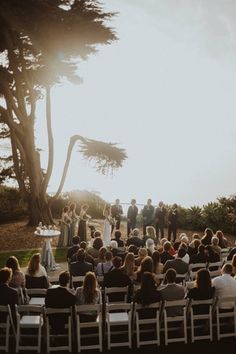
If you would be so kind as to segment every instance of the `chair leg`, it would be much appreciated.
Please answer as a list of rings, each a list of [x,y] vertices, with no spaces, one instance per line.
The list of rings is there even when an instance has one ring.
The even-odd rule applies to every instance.
[[[102,352],[102,323],[100,318],[99,320],[99,324],[98,328],[99,332],[99,351]]]
[[[20,335],[20,327],[18,323],[17,324],[17,328],[16,343],[16,353],[20,352],[19,351],[19,347]]]
[[[69,339],[68,337],[69,343],[68,343],[69,345],[69,351],[71,354],[72,350],[72,329],[71,320],[69,317],[68,330],[68,335]]]
[[[137,344],[137,348],[141,347],[140,346],[140,333],[139,329],[138,316],[136,316],[136,332]]]
[[[38,347],[37,352],[40,353],[41,349],[41,328],[42,330],[41,324],[41,320],[40,322],[38,332]]]
[[[107,328],[108,342],[108,350],[112,349],[111,348],[111,330],[109,321],[107,321]]]

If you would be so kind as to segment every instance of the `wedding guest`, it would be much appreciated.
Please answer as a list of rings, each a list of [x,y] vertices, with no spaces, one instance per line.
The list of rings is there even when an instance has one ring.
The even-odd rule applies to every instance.
[[[45,269],[41,264],[41,257],[40,253],[36,253],[31,256],[31,257],[28,264],[25,275],[26,281],[26,288],[47,288],[49,287],[49,283],[47,273]]]
[[[152,200],[150,198],[147,200],[147,204],[144,207],[142,211],[143,221],[143,234],[145,237],[146,233],[146,230],[147,226],[152,226],[154,218],[154,208],[152,204]]]
[[[171,260],[175,258],[170,254],[171,248],[171,243],[168,241],[166,241],[163,246],[163,251],[160,256],[161,262],[164,265],[165,264],[167,260]]]
[[[178,215],[177,204],[175,203],[170,210],[168,214],[168,239],[170,242],[173,234],[173,242],[175,242],[177,235],[178,219]]]
[[[83,240],[80,244],[80,248],[79,249],[83,249],[85,253],[85,260],[87,263],[91,263],[93,267],[94,270],[95,264],[95,260],[89,253],[88,255],[87,248],[87,243],[84,241]],[[76,262],[77,260],[77,253],[75,254],[73,255],[71,260],[72,262]],[[78,252],[80,250],[76,251]]]
[[[12,257],[9,257],[6,263],[6,267],[11,269],[12,271],[12,275],[11,280],[9,284],[10,287],[17,288],[24,288],[25,286],[25,276],[21,271],[18,260],[15,256],[10,256]]]
[[[7,306],[5,305],[10,305],[14,323],[16,324],[15,307],[15,305],[19,304],[20,302],[19,296],[17,290],[9,286],[9,284],[11,281],[12,273],[12,269],[5,267],[1,269],[0,270],[0,305]],[[5,317],[2,313],[1,316],[1,322],[5,322]]]
[[[164,230],[165,224],[166,212],[167,212],[163,202],[161,201],[160,201],[158,206],[155,211],[155,222],[156,236],[159,241],[159,235],[162,239],[164,236]],[[159,234],[160,232],[160,236]]]
[[[67,206],[66,205],[63,209],[60,222],[60,232],[61,232],[58,243],[58,247],[63,247],[68,246],[69,234],[69,229],[71,221],[72,221],[70,217],[69,216],[69,207]]]
[[[72,276],[85,276],[86,273],[93,270],[93,266],[92,264],[85,261],[85,252],[83,249],[79,249],[77,253],[77,261],[70,264],[70,272]]]
[[[228,246],[228,242],[223,233],[221,230],[219,230],[217,231],[215,236],[219,239],[219,247],[223,248],[227,248]]]
[[[128,209],[127,216],[127,236],[129,236],[131,231],[136,228],[136,221],[138,213],[138,207],[136,205],[136,199],[132,199],[131,202],[131,204]]]
[[[148,239],[152,239],[157,243],[156,235],[156,231],[154,227],[152,226],[147,226],[146,229],[146,235],[143,236],[143,242],[144,246],[147,240]]]
[[[122,267],[121,268],[122,271],[132,279],[133,279],[134,273],[136,269],[135,262],[135,258],[133,253],[127,253],[125,257],[124,263]]]
[[[121,229],[120,228],[121,218],[123,214],[123,209],[121,205],[120,204],[120,200],[118,199],[116,199],[115,204],[111,206],[111,215],[113,219],[115,219],[116,222],[114,226],[113,224],[112,227],[111,233],[113,233],[114,227],[117,230]]]
[[[116,230],[114,234],[114,239],[117,243],[119,248],[123,248],[124,246],[124,242],[125,241],[121,240],[121,234],[120,230]]]
[[[111,252],[109,251],[107,251],[105,255],[105,262],[101,262],[97,264],[96,271],[95,271],[97,276],[103,276],[107,273],[111,271],[113,268],[112,260],[113,256]]]
[[[140,238],[139,233],[139,229],[137,228],[135,228],[132,232],[130,237],[128,239],[126,243],[126,246],[134,245],[139,248],[140,246],[141,248],[144,244],[142,239]]]
[[[205,252],[205,246],[201,244],[200,244],[198,248],[198,253],[194,255],[190,258],[190,264],[205,263],[207,262],[207,256]]]
[[[221,270],[222,274],[222,275],[213,278],[212,282],[215,289],[216,296],[219,300],[224,297],[235,297],[236,295],[236,283],[235,279],[231,276],[233,271],[233,268],[231,264],[225,264]],[[225,304],[221,306],[224,308],[228,308],[226,309],[233,307],[233,303],[228,303],[230,304]]]
[[[155,251],[154,251],[152,255],[153,265],[153,273],[158,275],[163,273],[163,267],[164,267],[160,260],[160,254],[157,250]]]
[[[88,272],[85,276],[82,286],[77,288],[75,293],[76,299],[76,304],[78,305],[93,304],[97,304],[101,303],[101,293],[99,289],[96,277],[94,273],[90,272]]]
[[[151,257],[147,256],[142,260],[142,261],[139,268],[138,269],[134,274],[134,278],[135,282],[140,283],[142,278],[142,274],[143,276],[144,272],[148,272],[153,273],[153,261]]]
[[[190,257],[190,260],[192,256],[198,253],[198,247],[200,246],[201,242],[199,239],[193,239],[193,240],[189,245],[188,249],[188,253]]]
[[[99,254],[99,250],[102,246],[103,248],[103,241],[100,237],[96,237],[94,240],[93,245],[92,247],[88,247],[88,251],[87,249],[88,254],[92,256],[94,259],[98,258]]]
[[[155,247],[154,240],[150,238],[149,237],[146,241],[146,246],[148,253],[149,256],[153,256],[152,255],[155,250]]]
[[[150,272],[144,272],[142,277],[140,289],[138,289],[134,297],[134,302],[141,304],[144,306],[147,306],[153,303],[159,302],[161,299],[160,293],[157,289],[155,281],[152,273]],[[144,312],[143,315],[145,315]],[[146,314],[147,316],[147,311]]]
[[[140,266],[141,263],[143,259],[147,256],[148,256],[148,253],[146,248],[140,248],[138,251],[138,257],[135,258],[135,264],[136,266]]]
[[[219,255],[221,258],[221,247],[219,247],[219,241],[218,237],[214,236],[213,235],[211,242],[212,242],[211,246],[213,251]]]
[[[91,217],[91,216],[87,214],[89,207],[87,204],[85,204],[81,206],[81,210],[79,216],[78,237],[79,236],[81,241],[83,241],[87,242],[87,222]]]
[[[132,245],[128,246],[128,247],[127,251],[134,254],[136,256],[138,256],[138,251],[140,250],[136,247],[138,246]]]
[[[104,275],[103,287],[122,287],[131,286],[131,281],[129,277],[121,270],[122,263],[122,259],[119,257],[114,257],[112,261],[113,265],[113,269]]]
[[[213,232],[210,228],[206,228],[204,232],[204,234],[201,240],[201,243],[206,246],[206,245],[210,245],[211,243],[212,237],[214,236]]]
[[[98,258],[97,258],[94,260],[96,265],[99,263],[104,263],[105,261],[105,256],[107,252],[107,248],[105,247],[101,247],[99,250]]]
[[[205,247],[205,252],[207,257],[207,261],[210,263],[219,262],[220,260],[220,255],[213,251],[213,250],[211,246],[212,245],[208,245],[206,246]]]
[[[74,245],[70,247],[67,252],[67,259],[70,264],[70,262],[74,254],[76,254],[79,248],[80,248],[79,244],[80,242],[80,238],[78,236],[74,236],[72,239],[72,244]]]
[[[227,261],[233,260],[232,259],[234,255],[235,253],[236,255],[236,240],[235,243],[235,247],[232,248],[229,253],[227,257]]]
[[[163,273],[166,273],[167,270],[171,268],[175,270],[177,274],[183,274],[188,273],[189,269],[189,265],[184,261],[183,260],[184,255],[185,257],[186,251],[184,248],[180,247],[178,251],[177,256],[176,258],[171,260],[167,260],[165,264],[164,265]]]
[[[72,241],[73,237],[76,235],[75,228],[76,230],[76,226],[78,219],[78,215],[76,213],[76,205],[75,203],[71,203],[69,207],[69,209],[68,214],[71,221],[69,225],[68,242],[68,246],[70,246],[74,243]]]

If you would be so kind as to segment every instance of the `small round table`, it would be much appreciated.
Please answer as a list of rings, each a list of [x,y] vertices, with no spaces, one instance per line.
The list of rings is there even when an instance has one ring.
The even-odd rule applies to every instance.
[[[61,232],[57,230],[42,230],[38,231],[35,231],[34,234],[35,236],[40,237],[44,240],[41,253],[41,264],[45,267],[47,271],[52,271],[58,269],[58,265],[56,264],[51,245],[51,238],[60,236]]]

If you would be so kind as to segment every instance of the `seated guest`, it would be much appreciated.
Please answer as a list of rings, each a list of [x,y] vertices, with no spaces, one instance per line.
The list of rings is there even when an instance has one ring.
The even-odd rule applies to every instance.
[[[93,245],[94,240],[97,238],[102,238],[102,234],[99,230],[95,230],[93,233],[93,237],[91,238],[89,242],[89,246],[92,247]]]
[[[83,249],[85,252],[85,261],[92,264],[94,270],[95,265],[95,261],[93,257],[92,256],[88,254],[87,249],[87,243],[84,241],[83,240],[80,244],[80,249]],[[73,255],[71,261],[77,261],[77,253]]]
[[[235,277],[236,275],[236,254],[233,256],[232,263],[231,262],[233,269],[232,273]]]
[[[207,261],[210,263],[218,262],[220,261],[220,257],[219,254],[215,253],[213,250],[211,245],[207,245],[206,247],[205,245],[205,252],[207,257]]]
[[[97,264],[96,271],[96,275],[100,276],[104,276],[107,273],[113,269],[112,259],[113,257],[112,253],[109,251],[107,251],[105,255],[105,262],[101,262]]]
[[[221,257],[221,247],[219,247],[219,241],[218,237],[214,236],[212,238],[212,242],[211,246],[212,250],[216,253]]]
[[[236,282],[234,278],[232,276],[233,268],[231,264],[225,264],[222,269],[222,275],[215,277],[212,281],[213,285],[215,288],[215,295],[220,299],[228,296],[235,297],[236,295]],[[231,302],[229,305],[223,305],[222,308],[228,308],[232,307],[232,306]]]
[[[171,247],[171,243],[168,241],[166,241],[163,246],[163,251],[160,256],[161,260],[161,263],[164,264],[165,264],[167,260],[173,260],[174,258],[170,253]]]
[[[207,256],[205,252],[205,246],[201,244],[198,248],[198,253],[194,255],[190,258],[190,264],[202,263],[206,263],[207,261]]]
[[[118,248],[118,244],[115,240],[111,240],[109,248],[113,255],[113,257],[118,256],[119,251]]]
[[[227,258],[228,261],[232,260],[232,259],[234,255],[235,253],[236,255],[236,240],[235,243],[235,247],[231,249],[231,250],[228,255]]]
[[[182,242],[179,247],[179,248],[183,248],[185,251],[185,255],[186,256],[182,257],[182,259],[185,263],[189,264],[190,258],[190,257],[188,253],[188,245],[186,243]]]
[[[121,269],[124,273],[132,279],[134,275],[134,273],[136,269],[135,262],[135,258],[133,253],[127,253],[125,257],[124,263]]]
[[[20,288],[18,287],[24,288],[25,286],[25,275],[21,272],[18,260],[15,256],[10,256],[12,257],[9,257],[6,263],[6,267],[12,269],[12,276],[9,286],[15,288]]]
[[[146,244],[147,239],[152,239],[152,240],[157,242],[156,230],[155,229],[153,226],[147,226],[146,229],[146,235],[143,236],[143,244]]]
[[[139,229],[135,228],[134,230],[133,228],[131,235],[128,239],[126,243],[126,246],[134,245],[139,248],[143,246],[144,244],[143,240],[140,238],[139,233]]]
[[[89,255],[93,257],[94,259],[98,258],[99,254],[99,250],[102,246],[103,248],[103,240],[99,237],[95,237],[92,247],[89,247],[87,251]],[[97,232],[96,230],[95,234]]]
[[[193,239],[193,241],[189,244],[188,251],[187,251],[190,257],[190,260],[192,256],[198,253],[198,247],[200,246],[201,242],[199,239]]]
[[[77,261],[70,264],[70,272],[72,276],[83,276],[88,272],[93,270],[93,268],[92,264],[85,261],[85,252],[83,249],[79,249],[77,253]]]
[[[135,264],[136,266],[140,266],[140,265],[142,261],[148,254],[147,249],[145,248],[140,248],[138,251],[138,257],[135,258]]]
[[[127,250],[128,252],[132,253],[136,256],[138,256],[138,253],[139,249],[134,245],[130,245]]]
[[[59,287],[53,288],[48,289],[46,295],[45,300],[45,304],[46,308],[68,308],[74,306],[76,302],[76,298],[71,289],[69,289],[69,284],[70,278],[69,273],[65,271],[60,273],[59,278]],[[66,324],[68,320],[68,314],[56,314],[49,316],[49,322],[53,330],[57,333],[63,333]]]
[[[211,299],[214,297],[215,293],[215,289],[212,285],[210,274],[208,270],[209,269],[201,269],[197,271],[197,273],[196,282],[194,287],[188,291],[187,296],[189,298],[195,300],[206,300]]]
[[[219,239],[219,247],[222,248],[227,248],[228,246],[228,242],[223,233],[221,230],[219,230],[217,231],[215,236]]]
[[[163,269],[163,273],[166,273],[167,270],[171,268],[175,270],[177,274],[183,274],[188,273],[189,269],[189,265],[184,261],[183,262],[183,258],[186,254],[186,250],[182,247],[180,247],[178,251],[176,259],[174,259],[166,261],[166,262]]]
[[[153,273],[153,262],[151,257],[147,256],[142,261],[140,266],[136,272],[134,274],[134,278],[135,282],[140,283],[142,278],[142,276],[144,272],[148,272]]]
[[[72,239],[72,246],[68,249],[67,254],[67,259],[69,263],[70,263],[72,256],[77,253],[78,249],[80,248],[79,244],[80,242],[80,238],[77,236],[73,236]]]
[[[120,230],[116,230],[114,234],[114,239],[117,243],[119,248],[123,248],[124,246],[124,242],[125,241],[121,240],[121,234]]]
[[[177,251],[181,243],[185,243],[188,247],[189,243],[189,239],[186,233],[181,233],[179,237],[179,241],[175,241],[175,242],[173,246],[175,250],[176,251]]]
[[[46,290],[49,286],[49,283],[47,273],[45,269],[41,264],[40,261],[41,261],[41,257],[40,253],[36,253],[31,256],[25,275],[26,283],[26,288],[46,288]]]
[[[206,228],[204,232],[204,234],[201,240],[201,243],[206,246],[206,245],[210,245],[211,243],[212,237],[214,236],[213,232],[210,228]]]
[[[153,273],[159,275],[157,274],[162,274],[163,272],[163,267],[164,267],[160,260],[160,254],[157,250],[155,251],[154,251],[152,255],[153,265]]]
[[[103,246],[103,248],[102,246],[99,250],[99,252],[98,259],[97,257],[94,261],[96,265],[99,263],[104,263],[105,261],[105,255],[107,251],[107,248]]]
[[[155,244],[153,239],[149,238],[146,240],[146,245],[145,243],[148,253],[149,256],[153,256],[152,255],[155,250]]]
[[[11,281],[12,273],[12,269],[10,268],[5,267],[5,268],[0,269],[0,305],[10,305],[14,323],[16,323],[15,310],[15,305],[20,303],[20,301],[19,296],[17,290],[9,286],[9,284]],[[4,322],[5,321],[5,317],[4,315],[0,315],[0,322]]]
[[[90,272],[88,272],[85,277],[84,280],[82,287],[77,288],[75,293],[76,299],[76,305],[93,304],[99,304],[101,301],[101,293],[98,286],[96,277],[95,277],[94,273]]]
[[[163,237],[163,238],[160,239],[160,243],[161,244],[157,245],[157,249],[159,253],[162,253],[164,250],[163,246],[166,241],[168,241],[168,239]]]

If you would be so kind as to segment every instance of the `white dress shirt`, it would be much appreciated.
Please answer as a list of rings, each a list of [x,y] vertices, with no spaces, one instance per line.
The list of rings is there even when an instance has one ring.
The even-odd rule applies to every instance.
[[[223,274],[223,275],[217,277],[212,280],[212,283],[215,288],[215,295],[220,299],[224,297],[236,297],[236,281],[231,275],[227,274]],[[225,304],[219,307],[224,308],[229,308],[233,306],[233,304],[229,303],[226,304],[228,305]]]

